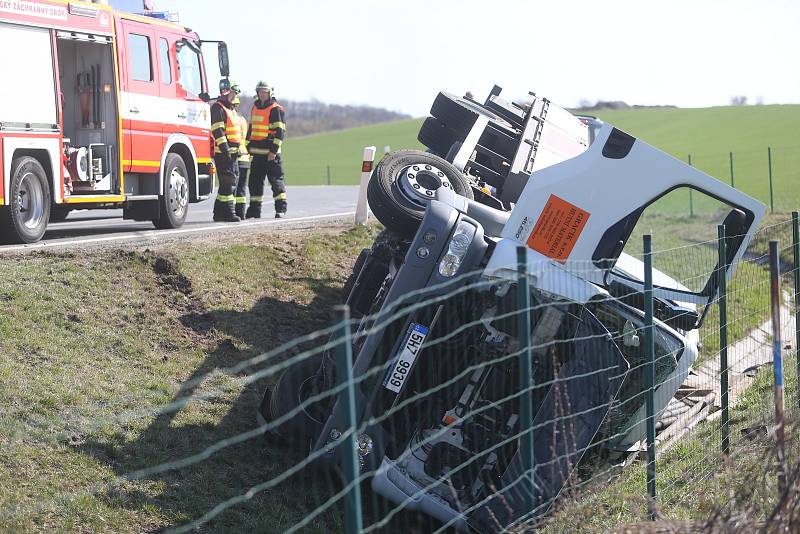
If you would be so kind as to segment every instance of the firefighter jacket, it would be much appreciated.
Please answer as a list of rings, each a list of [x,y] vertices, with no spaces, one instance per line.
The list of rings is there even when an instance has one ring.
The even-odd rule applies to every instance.
[[[248,129],[248,123],[246,117],[242,115],[238,115],[237,117],[239,124],[241,134],[240,139],[243,139]],[[242,143],[239,148],[240,150],[239,162],[249,164],[250,156],[246,147],[246,143]]]
[[[229,102],[224,99],[218,99],[211,108],[211,130],[215,145],[215,155],[226,154],[233,158],[237,158],[239,151],[239,147],[241,143],[241,133],[238,115]]]
[[[286,128],[284,120],[284,109],[273,97],[269,100],[265,102],[256,100],[252,109],[250,125],[247,135],[248,150],[251,155],[265,155],[270,152],[277,154],[281,153],[281,147],[285,136]]]

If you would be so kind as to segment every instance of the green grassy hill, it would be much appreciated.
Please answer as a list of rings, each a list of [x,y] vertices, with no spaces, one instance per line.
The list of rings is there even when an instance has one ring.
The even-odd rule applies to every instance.
[[[408,120],[362,127],[287,140],[283,149],[287,183],[297,185],[324,185],[328,183],[328,171],[331,177],[330,183],[336,185],[355,184],[359,183],[364,146],[377,146],[376,160],[381,158],[385,146],[390,146],[392,150],[404,148],[426,148],[415,139],[422,119]]]
[[[691,153],[693,165],[730,184],[730,151],[733,155],[735,186],[769,205],[769,173],[767,147],[772,147],[772,163],[775,209],[796,209],[800,201],[800,105],[770,105],[689,109],[669,108],[635,109],[597,112],[599,117],[685,161]],[[288,184],[328,184],[328,166],[332,184],[358,184],[363,146],[376,145],[380,157],[386,144],[393,149],[422,147],[415,138],[422,119],[415,119],[288,140],[284,147]]]

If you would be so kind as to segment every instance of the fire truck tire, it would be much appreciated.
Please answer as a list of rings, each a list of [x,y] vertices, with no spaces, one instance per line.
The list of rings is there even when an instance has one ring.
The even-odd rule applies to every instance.
[[[388,229],[402,236],[411,238],[416,232],[418,226],[424,215],[426,206],[439,187],[450,187],[456,194],[472,199],[473,195],[468,179],[459,171],[449,163],[436,155],[416,150],[401,150],[384,156],[374,170],[367,187],[367,198],[371,209],[380,222]]]
[[[39,161],[32,157],[24,156],[12,161],[10,187],[7,201],[8,205],[2,208],[0,236],[5,243],[32,243],[40,240],[44,234],[46,229],[50,211],[50,190],[46,174]]]
[[[456,142],[463,140],[463,136],[459,132],[448,127],[440,120],[434,117],[427,117],[421,126],[418,135],[419,142],[429,148],[431,152],[441,157],[445,156],[452,145]]]
[[[171,153],[166,156],[163,177],[163,193],[159,198],[160,217],[152,222],[158,229],[172,229],[181,227],[185,222],[188,212],[189,190],[188,174],[186,166],[183,160],[179,155]]]

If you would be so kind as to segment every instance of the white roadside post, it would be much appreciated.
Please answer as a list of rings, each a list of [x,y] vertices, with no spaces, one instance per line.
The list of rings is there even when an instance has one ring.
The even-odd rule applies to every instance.
[[[356,209],[355,218],[355,224],[361,225],[366,224],[368,216],[367,201],[367,187],[371,174],[376,152],[376,146],[364,147],[362,169],[360,187]]]

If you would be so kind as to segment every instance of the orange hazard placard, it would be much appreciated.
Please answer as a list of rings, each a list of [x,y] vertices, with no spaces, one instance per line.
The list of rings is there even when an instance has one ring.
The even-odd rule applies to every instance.
[[[574,205],[554,195],[551,194],[526,243],[530,248],[562,263],[566,261],[585,226],[590,214]]]

